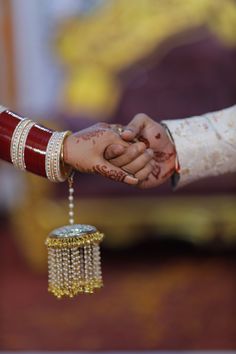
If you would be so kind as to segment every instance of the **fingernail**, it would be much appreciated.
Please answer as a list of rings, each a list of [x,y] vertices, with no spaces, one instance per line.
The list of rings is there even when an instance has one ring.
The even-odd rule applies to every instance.
[[[120,145],[116,145],[114,148],[114,153],[116,154],[120,154],[124,152],[125,148],[124,146]]]
[[[139,183],[139,180],[135,177],[133,177],[129,175],[128,174],[125,178],[124,182],[128,184],[135,185]]]
[[[125,128],[122,133],[126,132],[131,133],[133,133],[133,130],[129,128]]]
[[[149,147],[146,151],[149,155],[153,157],[154,155],[154,153],[152,149],[150,148]]]

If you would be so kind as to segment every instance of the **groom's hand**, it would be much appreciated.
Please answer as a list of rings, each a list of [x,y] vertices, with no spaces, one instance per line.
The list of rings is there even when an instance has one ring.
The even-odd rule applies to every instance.
[[[164,127],[146,115],[141,113],[134,117],[132,121],[127,125],[121,135],[122,139],[128,142],[132,142],[136,139],[145,143],[146,147],[152,149],[154,153],[153,159],[150,162],[152,170],[145,180],[143,180],[137,185],[141,188],[149,188],[157,186],[165,182],[175,171],[176,152],[175,147],[171,141]],[[105,159],[109,154],[110,160],[116,166],[121,166],[121,162],[119,158],[112,159],[112,156],[116,156],[113,149],[113,146],[109,146],[106,150]]]

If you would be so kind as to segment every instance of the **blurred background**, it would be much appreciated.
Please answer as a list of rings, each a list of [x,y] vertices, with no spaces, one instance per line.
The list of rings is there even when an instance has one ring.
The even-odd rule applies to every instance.
[[[142,191],[95,176],[76,175],[77,222],[95,225],[107,235],[102,249],[102,261],[105,287],[95,295],[79,296],[72,300],[57,300],[47,293],[47,264],[44,240],[52,229],[67,223],[67,185],[61,184],[56,186],[39,177],[15,171],[11,165],[0,162],[0,283],[0,350],[133,350],[236,349],[236,246],[236,177],[232,175],[203,180],[174,192],[168,184],[154,190]],[[0,0],[0,103],[23,115],[57,129],[78,130],[100,121],[127,124],[136,113],[145,112],[158,121],[163,119],[182,118],[221,109],[236,104],[236,2],[231,0],[27,0]]]

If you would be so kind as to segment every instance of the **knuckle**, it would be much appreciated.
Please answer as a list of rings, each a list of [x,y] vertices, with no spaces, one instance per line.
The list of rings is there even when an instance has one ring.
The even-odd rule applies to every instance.
[[[135,155],[134,154],[133,149],[129,148],[127,149],[126,149],[122,155],[120,157],[124,163],[128,163],[133,160]]]
[[[137,151],[136,146],[132,145],[130,145],[126,150],[125,154],[125,158],[128,160],[131,160],[132,159],[137,155]]]
[[[132,175],[133,173],[134,172],[130,169],[132,168],[126,167],[122,167],[123,170],[127,173]]]
[[[143,180],[147,177],[149,173],[144,169],[140,171],[135,174],[135,177],[139,179],[139,180]]]
[[[144,152],[146,148],[145,144],[142,142],[138,142],[133,145],[134,153],[136,155],[140,154]]]
[[[107,147],[107,151],[108,150],[112,152],[116,152],[117,148],[117,145],[113,143],[111,144]]]
[[[108,123],[104,122],[100,122],[95,125],[101,128],[109,128],[110,126]]]
[[[145,180],[152,171],[152,167],[150,164],[148,165],[141,170],[134,175],[139,179],[144,180]]]
[[[117,137],[118,139],[117,133],[113,132],[115,131],[110,130],[106,130],[105,132],[105,136],[110,140],[111,144],[114,144],[118,142]]]
[[[149,119],[149,116],[144,113],[140,112],[141,113],[136,114],[134,118],[135,121],[139,122],[144,120]]]
[[[140,112],[136,114],[134,118],[135,119],[137,120],[142,119],[148,116],[144,113]]]
[[[144,152],[145,160],[150,161],[153,159],[154,154],[152,150],[151,149],[149,150],[145,150]]]
[[[139,148],[137,144],[135,144],[131,146],[130,151],[129,151],[131,155],[129,156],[135,156],[139,154]]]
[[[105,151],[105,153],[110,155],[113,154],[114,150],[114,145],[110,144],[111,145],[108,145]]]
[[[124,160],[123,156],[119,157],[116,157],[110,160],[110,161],[112,164],[113,165],[118,166],[116,167],[120,167],[125,163]]]
[[[108,148],[105,153],[105,158],[108,160],[114,159],[116,156],[116,154],[112,147],[110,148]]]

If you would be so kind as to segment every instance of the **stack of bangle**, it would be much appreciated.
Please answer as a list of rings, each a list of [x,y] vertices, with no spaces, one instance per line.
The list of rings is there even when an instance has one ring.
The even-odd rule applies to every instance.
[[[64,163],[63,156],[63,146],[65,138],[71,133],[69,131],[61,132],[54,132],[33,122],[27,118],[23,118],[13,113],[0,105],[0,158],[13,163],[15,167],[23,171],[27,170],[39,175],[46,177],[53,182],[61,182],[66,180],[72,171],[72,168]]]
[[[11,141],[10,153],[11,155],[11,160],[14,166],[19,169],[24,170],[26,169],[25,161],[24,160],[24,153],[26,140],[30,130],[34,125],[34,123],[29,119],[22,119],[18,124],[15,129],[12,136]]]
[[[63,143],[65,139],[70,133],[69,131],[64,131],[66,132],[54,132],[51,137],[47,146],[46,154],[45,163],[46,174],[48,179],[53,182],[61,182],[65,181],[66,178],[67,180],[69,170],[67,171],[65,170],[65,166],[63,162]]]

